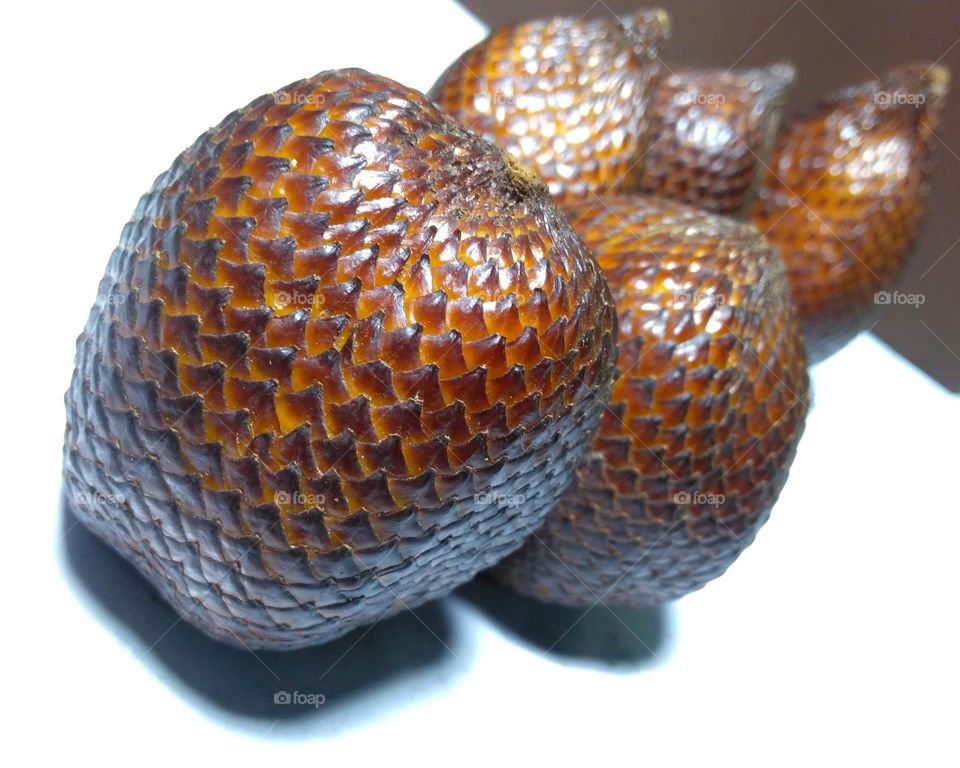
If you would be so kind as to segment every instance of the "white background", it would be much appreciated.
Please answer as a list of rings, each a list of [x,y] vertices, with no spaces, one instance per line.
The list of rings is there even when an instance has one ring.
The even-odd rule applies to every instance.
[[[573,626],[579,614],[534,605],[482,584],[332,645],[293,654],[242,654],[212,642],[180,622],[127,567],[62,512],[59,475],[64,392],[72,366],[73,346],[112,248],[139,195],[202,130],[251,98],[328,67],[361,66],[425,90],[453,57],[484,35],[482,27],[451,1],[334,3],[150,3],[105,8],[26,2],[7,6],[0,42],[4,100],[0,176],[3,218],[2,513],[2,762],[257,766],[301,761],[329,765],[569,764],[574,765],[780,765],[785,764],[956,765],[960,682],[958,401],[867,335],[813,372],[816,401],[788,484],[768,526],[725,577],[665,610],[614,615],[600,605]],[[276,690],[325,695],[319,708],[273,705]]]

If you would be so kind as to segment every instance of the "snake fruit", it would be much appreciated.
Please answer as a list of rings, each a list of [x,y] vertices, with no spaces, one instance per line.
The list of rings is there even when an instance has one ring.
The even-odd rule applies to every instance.
[[[252,101],[195,140],[144,194],[111,257],[76,352],[76,367],[66,398],[64,483],[80,520],[134,564],[187,620],[215,638],[246,648],[288,649],[328,641],[356,627],[446,593],[515,549],[554,505],[593,435],[610,387],[615,357],[615,308],[599,269],[538,181],[497,148],[455,124],[417,91],[360,70],[328,71]]]
[[[581,199],[639,183],[642,158],[648,144],[652,111],[651,106],[662,71],[658,50],[669,34],[669,18],[663,10],[642,10],[626,18],[578,19],[562,17],[533,21],[499,29],[454,62],[431,89],[429,96],[464,125],[502,147],[546,181],[552,194],[561,202]]]
[[[920,226],[927,173],[935,128],[948,85],[948,72],[942,66],[918,64],[896,68],[884,77],[840,92],[785,125],[777,139],[770,166],[749,217],[781,255],[788,269],[793,297],[812,362],[827,357],[869,326],[881,299],[903,269]]]
[[[918,230],[933,134],[947,88],[948,72],[940,65],[900,66],[882,78],[839,92],[777,131],[782,104],[794,77],[791,65],[782,64],[737,72],[685,69],[664,73],[659,58],[669,35],[669,18],[663,10],[645,10],[624,19],[548,18],[501,29],[461,56],[436,83],[430,95],[459,120],[501,146],[542,176],[562,205],[614,194],[647,193],[718,213],[745,215],[767,238],[785,261],[810,362],[826,358],[867,326],[906,262]]]
[[[663,603],[697,589],[724,572],[751,541],[766,519],[783,485],[803,429],[808,403],[808,380],[803,347],[789,299],[784,264],[750,225],[676,204],[635,196],[622,196],[568,207],[570,222],[596,256],[611,287],[619,316],[619,359],[613,392],[594,442],[557,507],[521,550],[492,569],[493,577],[518,592],[549,602],[573,606],[612,605],[639,607]]]
[[[690,204],[702,210],[725,214],[735,214],[745,206],[762,176],[776,131],[783,102],[795,77],[794,68],[788,64],[783,63],[741,71],[679,69],[664,76],[653,106],[653,123],[650,144],[644,158],[640,188],[644,193]]]

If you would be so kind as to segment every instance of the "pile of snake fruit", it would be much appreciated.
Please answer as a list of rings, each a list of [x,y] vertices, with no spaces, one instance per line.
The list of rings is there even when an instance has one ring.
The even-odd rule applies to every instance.
[[[732,71],[666,67],[669,16],[656,8],[622,18],[537,20],[499,29],[455,60],[426,95],[365,70],[329,70],[257,98],[202,134],[152,183],[122,231],[77,346],[74,374],[65,398],[64,485],[80,520],[137,568],[186,620],[212,637],[242,648],[293,649],[324,642],[450,592],[482,572],[508,589],[555,605],[644,607],[675,600],[725,572],[765,523],[787,479],[810,405],[808,365],[835,352],[872,322],[875,296],[899,276],[919,228],[935,126],[949,82],[943,67],[914,63],[828,96],[812,109],[781,120],[795,73],[788,63]]]

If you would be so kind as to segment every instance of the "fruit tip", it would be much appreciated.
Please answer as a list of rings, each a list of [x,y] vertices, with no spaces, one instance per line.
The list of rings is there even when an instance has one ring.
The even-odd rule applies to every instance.
[[[547,191],[545,184],[534,171],[522,163],[513,155],[507,151],[502,152],[504,158],[507,174],[515,189],[522,194],[531,193],[537,190]]]
[[[944,99],[949,91],[952,77],[951,72],[946,66],[939,64],[935,64],[929,67],[926,75],[929,88],[933,97],[939,101]]]
[[[791,61],[783,60],[769,65],[769,73],[778,79],[785,85],[791,85],[796,81],[797,75],[797,71],[796,67]]]
[[[657,25],[662,29],[664,34],[669,34],[671,30],[671,18],[668,12],[662,8],[656,8],[651,11]]]
[[[783,101],[795,83],[797,72],[795,67],[790,61],[781,61],[753,68],[744,72],[744,76],[755,82],[759,92],[760,103],[767,103],[771,101]]]
[[[642,8],[620,19],[624,28],[637,39],[640,45],[655,51],[660,42],[669,39],[671,32],[671,17],[665,9],[659,8]]]

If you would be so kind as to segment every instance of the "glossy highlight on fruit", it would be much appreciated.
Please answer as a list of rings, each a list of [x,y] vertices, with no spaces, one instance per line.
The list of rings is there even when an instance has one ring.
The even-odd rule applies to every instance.
[[[318,643],[445,593],[513,551],[553,507],[596,428],[610,386],[615,356],[615,311],[601,272],[538,181],[493,146],[460,127],[419,93],[359,69],[325,72],[253,101],[198,138],[142,197],[109,262],[95,305],[77,344],[76,368],[67,396],[64,480],[80,520],[136,565],[185,618],[215,638],[246,648],[288,649]]]
[[[781,255],[788,269],[793,297],[812,362],[828,357],[869,325],[878,307],[877,293],[889,289],[905,265],[921,221],[926,178],[935,128],[949,82],[948,71],[938,65],[915,64],[894,69],[883,78],[841,91],[784,126],[778,137],[768,172],[749,216]]]
[[[666,75],[662,80],[653,109],[653,124],[649,149],[645,153],[641,190],[648,194],[690,204],[702,210],[733,215],[743,208],[763,176],[785,98],[795,78],[795,69],[785,62],[769,66],[740,71],[679,69]]]
[[[591,448],[558,506],[519,552],[507,558],[491,572],[495,578],[517,591],[549,602],[574,606],[613,605],[640,607],[663,603],[697,589],[724,572],[752,540],[781,492],[802,431],[808,404],[808,379],[802,341],[793,315],[783,264],[751,226],[677,204],[636,196],[619,196],[567,209],[571,223],[597,257],[612,290],[619,314],[619,360],[614,390]]]
[[[502,28],[465,53],[439,78],[429,95],[460,122],[500,146],[541,177],[558,200],[576,200],[637,183],[649,137],[653,99],[662,70],[658,52],[669,33],[669,16],[658,9],[641,11],[620,20],[609,15],[600,19],[550,18]]]

